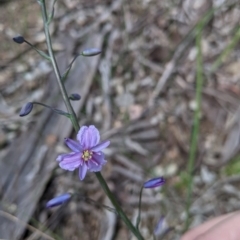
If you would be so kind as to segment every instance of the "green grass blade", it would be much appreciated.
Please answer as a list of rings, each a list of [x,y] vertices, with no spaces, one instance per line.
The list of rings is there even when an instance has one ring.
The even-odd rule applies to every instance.
[[[196,38],[197,54],[197,66],[196,87],[196,94],[195,98],[196,102],[196,109],[194,115],[193,129],[191,139],[189,156],[187,168],[188,175],[187,203],[186,201],[186,215],[185,230],[187,230],[189,226],[190,218],[190,208],[192,200],[193,178],[194,177],[193,172],[195,162],[197,147],[199,131],[200,120],[201,106],[202,94],[203,78],[202,59],[201,38],[202,40],[203,20],[199,25],[197,29],[198,29],[198,33]]]

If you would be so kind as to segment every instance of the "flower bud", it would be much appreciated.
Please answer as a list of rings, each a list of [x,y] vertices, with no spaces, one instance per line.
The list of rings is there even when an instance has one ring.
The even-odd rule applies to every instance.
[[[25,42],[25,39],[21,36],[16,36],[18,37],[14,37],[13,40],[15,42],[19,44],[21,44]]]
[[[69,201],[70,200],[72,195],[70,193],[67,193],[63,194],[52,199],[46,203],[46,207],[49,208],[50,208],[61,205]]]
[[[70,94],[69,99],[73,101],[77,101],[81,99],[81,96],[79,94],[75,93],[71,94],[71,96]]]
[[[19,114],[20,117],[26,116],[27,115],[32,111],[33,107],[33,103],[31,102],[29,102],[23,106]]]
[[[102,52],[101,49],[93,48],[89,49],[87,49],[82,52],[81,55],[88,57],[95,56],[101,53]]]
[[[161,186],[165,183],[165,179],[162,177],[159,177],[151,179],[144,183],[143,187],[146,188],[154,188],[160,186]]]
[[[156,236],[161,236],[168,232],[170,229],[167,222],[166,221],[165,217],[163,215],[159,220],[156,226],[155,225],[154,234]]]

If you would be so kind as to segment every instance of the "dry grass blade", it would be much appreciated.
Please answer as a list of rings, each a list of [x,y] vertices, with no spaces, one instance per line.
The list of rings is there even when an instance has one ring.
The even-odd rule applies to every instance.
[[[8,219],[25,227],[29,230],[38,235],[42,237],[44,237],[44,239],[52,240],[56,240],[55,239],[48,235],[36,228],[26,223],[14,216],[4,211],[0,210],[0,215]]]

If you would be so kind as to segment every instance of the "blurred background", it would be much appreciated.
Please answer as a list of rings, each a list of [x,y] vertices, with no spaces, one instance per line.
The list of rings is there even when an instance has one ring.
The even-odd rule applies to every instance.
[[[164,176],[167,181],[163,188],[143,190],[141,231],[145,239],[153,239],[152,235],[160,217],[164,216],[170,230],[163,239],[179,239],[186,219],[185,208],[189,183],[186,173],[189,159],[195,159],[192,183],[193,189],[190,212],[191,227],[197,225],[209,218],[240,209],[240,186],[240,100],[240,6],[238,0],[111,0],[58,0],[55,6],[55,16],[50,28],[53,40],[53,47],[62,74],[75,55],[87,48],[101,48],[102,55],[90,58],[79,57],[75,63],[66,85],[69,94],[76,93],[81,95],[81,100],[73,103],[81,125],[95,124],[101,131],[101,139],[110,139],[111,145],[105,152],[108,163],[103,169],[102,173],[114,194],[132,221],[136,222],[140,189],[143,182],[153,177]],[[26,102],[37,101],[65,110],[50,63],[43,59],[26,44],[18,45],[11,40],[14,36],[21,35],[39,49],[47,52],[39,4],[35,0],[9,1],[0,0],[0,200],[0,238],[13,240],[22,239],[32,240],[39,239],[89,240],[96,239],[109,240],[134,239],[116,214],[108,211],[103,205],[112,206],[104,194],[94,174],[88,173],[83,182],[79,181],[77,172],[67,172],[59,168],[55,160],[58,154],[69,151],[63,143],[64,136],[75,138],[76,134],[68,120],[36,105],[30,115],[20,119],[19,111]],[[79,193],[66,205],[48,210],[44,207],[48,200],[64,192],[75,192]],[[54,1],[47,1],[50,9]],[[158,231],[156,239],[161,237]]]

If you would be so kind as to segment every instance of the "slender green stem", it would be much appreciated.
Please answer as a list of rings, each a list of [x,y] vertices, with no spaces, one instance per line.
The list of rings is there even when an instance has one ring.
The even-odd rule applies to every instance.
[[[197,75],[196,94],[196,98],[195,96],[197,106],[195,112],[194,117],[193,130],[191,140],[190,152],[189,156],[187,169],[188,171],[188,182],[186,210],[186,214],[185,231],[188,229],[190,220],[190,209],[192,197],[193,181],[193,171],[196,155],[197,146],[199,130],[200,120],[200,110],[201,106],[202,88],[203,81],[202,72],[202,55],[201,46],[202,28],[202,24],[200,23],[198,27],[199,31],[197,36],[196,39],[196,44],[198,52],[197,57]]]
[[[107,184],[102,176],[100,172],[97,172],[95,173],[104,191],[111,201],[119,215],[125,223],[127,226],[137,238],[137,239],[142,240],[143,240],[143,238],[140,233],[134,226],[123,211],[119,204],[118,203],[110,190]]]
[[[34,104],[40,105],[45,107],[51,110],[60,115],[62,115],[69,118],[72,116],[70,114],[59,109],[55,108],[52,107],[40,102],[31,102]]]
[[[48,17],[46,7],[45,0],[41,0],[40,4],[41,6],[42,14],[44,25],[44,29],[46,37],[46,41],[49,54],[55,74],[56,74],[57,81],[63,98],[65,104],[69,114],[71,114],[71,116],[70,118],[74,128],[77,132],[79,129],[79,123],[78,123],[76,115],[73,109],[67,94],[65,87],[62,83],[61,81],[61,77],[59,69],[54,55],[52,46],[50,32],[49,34]]]
[[[202,71],[202,57],[201,44],[202,32],[205,25],[209,22],[213,15],[217,10],[221,9],[222,5],[229,8],[232,7],[236,4],[234,3],[227,4],[223,3],[219,7],[210,9],[207,13],[201,20],[198,24],[196,30],[196,44],[198,52],[197,57],[197,78],[196,95],[196,99],[197,107],[195,111],[194,117],[193,130],[191,140],[190,152],[188,162],[187,170],[188,174],[188,179],[187,177],[188,183],[187,195],[186,210],[186,216],[185,227],[184,232],[188,229],[190,222],[190,208],[192,199],[193,177],[193,170],[195,161],[197,145],[199,131],[200,117],[200,113],[202,93],[203,76]],[[230,45],[222,55],[220,60],[215,63],[210,71],[214,71],[217,68],[224,57],[228,54],[229,50],[233,48],[239,38],[239,30],[236,34]]]
[[[38,0],[41,6],[43,20],[46,39],[49,55],[50,56],[54,71],[55,72],[62,96],[69,114],[71,115],[70,118],[72,123],[75,130],[78,131],[80,127],[75,113],[70,102],[67,92],[61,78],[60,72],[53,52],[52,47],[51,39],[48,26],[48,20],[46,8],[45,0]],[[106,182],[102,176],[100,172],[95,172],[96,176],[102,187],[104,191],[111,201],[117,212],[121,218],[125,223],[131,232],[136,236],[138,240],[143,240],[143,238],[139,231],[137,230],[125,214],[113,195],[108,186]]]
[[[26,43],[33,49],[41,56],[45,58],[46,60],[51,61],[50,57],[42,51],[38,49],[33,45],[31,43],[24,39],[25,44]]]
[[[136,228],[139,229],[139,225],[141,220],[141,210],[142,196],[143,188],[142,186],[140,191],[139,198],[138,211],[138,215],[136,224]]]

